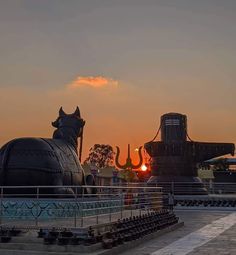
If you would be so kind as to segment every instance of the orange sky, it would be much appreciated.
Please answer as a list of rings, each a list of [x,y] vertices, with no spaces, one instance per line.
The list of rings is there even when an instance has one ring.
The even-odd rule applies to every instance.
[[[159,125],[159,119],[161,114],[172,111],[188,114],[188,128],[190,137],[194,140],[205,141],[230,142],[235,142],[235,120],[228,111],[217,109],[205,110],[206,105],[199,101],[199,104],[187,107],[187,103],[181,100],[174,100],[174,95],[170,95],[170,104],[165,105],[164,99],[155,89],[151,92],[143,88],[138,91],[134,86],[121,83],[116,88],[107,86],[102,88],[96,89],[86,86],[76,90],[66,87],[56,91],[37,91],[29,89],[25,90],[24,89],[12,91],[11,89],[2,89],[1,92],[2,97],[0,102],[1,116],[1,144],[16,137],[34,136],[41,137],[51,137],[54,129],[50,124],[58,115],[58,109],[62,105],[65,111],[69,113],[73,112],[78,103],[82,116],[86,121],[84,137],[84,144],[83,159],[88,153],[89,148],[96,143],[111,144],[114,148],[117,144],[121,148],[122,160],[125,160],[127,149],[127,144],[130,143],[133,150],[137,147],[142,145],[153,138]],[[134,159],[137,154],[133,152]]]
[[[236,120],[235,116],[236,74],[235,70],[236,62],[235,56],[236,48],[236,2],[228,0],[223,1],[213,0],[197,1],[193,0],[167,1],[137,0],[115,1],[66,1],[62,0],[40,1],[13,0],[1,3],[0,16],[0,33],[1,37],[0,48],[1,55],[0,62],[0,145],[16,137],[34,136],[43,137],[51,137],[54,130],[50,123],[58,117],[58,110],[61,105],[68,114],[79,105],[83,117],[86,121],[83,158],[87,156],[89,148],[96,142],[120,146],[123,160],[126,156],[128,142],[133,149],[152,139],[159,125],[160,116],[167,112],[176,112],[187,114],[189,135],[194,140],[224,142],[236,142]]]

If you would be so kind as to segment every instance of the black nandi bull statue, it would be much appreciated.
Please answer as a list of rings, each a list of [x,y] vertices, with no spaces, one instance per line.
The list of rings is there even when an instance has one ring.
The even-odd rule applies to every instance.
[[[92,175],[85,176],[77,155],[77,139],[82,137],[83,128],[85,121],[81,118],[78,106],[73,114],[66,114],[61,107],[59,111],[59,116],[55,122],[52,122],[52,126],[58,129],[54,130],[53,139],[43,138],[20,138],[12,140],[3,146],[0,151],[0,186],[53,186],[74,185],[78,186],[85,185],[94,185],[94,180]],[[45,189],[41,188],[39,192],[43,193],[73,195],[75,189],[63,187]],[[20,189],[11,192],[12,189],[8,189],[8,193],[28,193],[33,191],[29,189]],[[94,193],[96,189],[86,189],[85,193]],[[81,188],[77,188],[76,192],[81,193],[82,189]]]

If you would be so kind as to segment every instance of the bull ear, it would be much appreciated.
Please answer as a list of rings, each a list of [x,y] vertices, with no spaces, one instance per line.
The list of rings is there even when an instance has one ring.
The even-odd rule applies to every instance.
[[[61,117],[66,115],[67,114],[63,111],[62,107],[60,107],[59,112],[59,116]]]
[[[81,117],[79,108],[78,105],[74,113],[73,112],[73,116],[74,114],[75,116],[80,118]]]

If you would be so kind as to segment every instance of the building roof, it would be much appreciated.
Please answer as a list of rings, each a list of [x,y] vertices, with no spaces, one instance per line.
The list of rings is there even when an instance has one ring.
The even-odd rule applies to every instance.
[[[230,164],[235,165],[236,163],[236,158],[214,158],[206,161],[205,162],[210,164],[214,164],[219,162],[219,159],[225,159],[226,163],[230,165]]]

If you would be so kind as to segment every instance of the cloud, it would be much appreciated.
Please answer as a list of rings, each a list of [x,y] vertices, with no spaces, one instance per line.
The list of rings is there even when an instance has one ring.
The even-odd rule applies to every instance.
[[[68,83],[68,87],[73,89],[81,87],[87,86],[95,88],[99,88],[107,86],[116,86],[118,85],[118,81],[114,80],[113,79],[101,76],[78,76],[76,79],[69,84]]]

